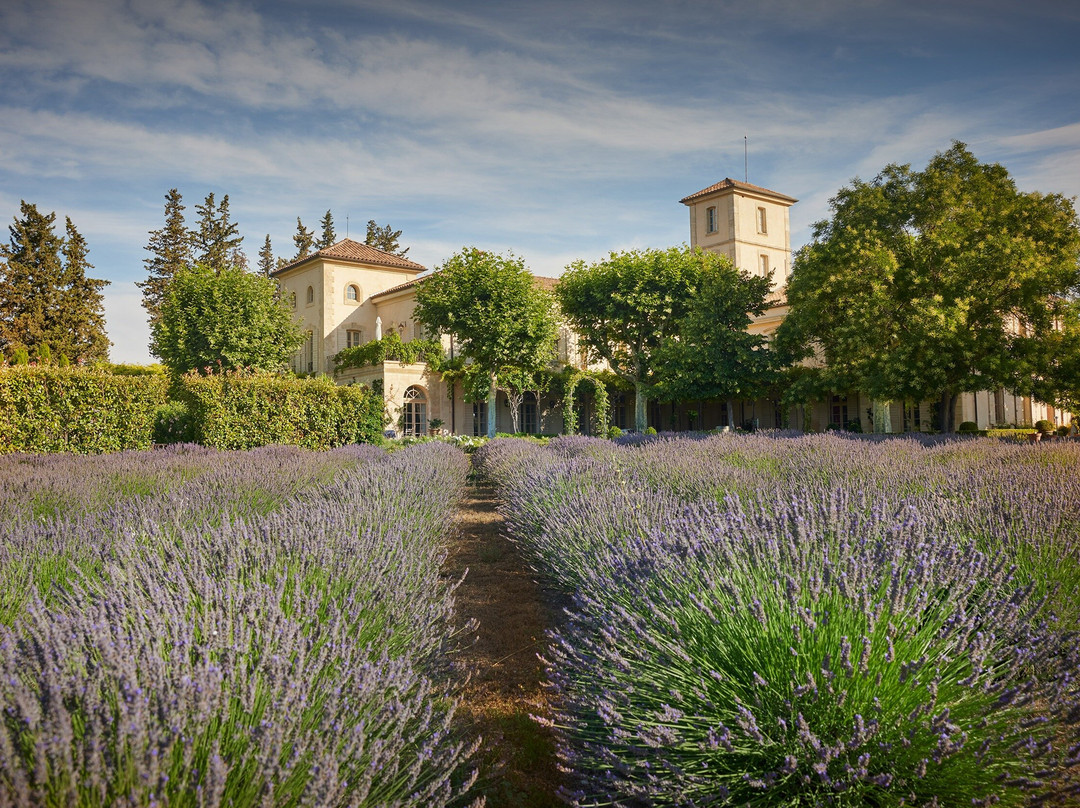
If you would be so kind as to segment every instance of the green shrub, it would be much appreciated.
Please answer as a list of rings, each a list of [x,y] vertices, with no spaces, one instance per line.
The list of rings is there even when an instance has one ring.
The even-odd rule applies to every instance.
[[[613,440],[618,438],[623,435],[623,430],[616,426],[612,424],[609,428],[607,432],[607,437]]]
[[[160,444],[186,443],[195,441],[195,427],[187,407],[182,401],[170,401],[158,407],[154,414],[153,431],[153,442]]]
[[[957,431],[959,433],[976,433],[980,431],[976,423],[972,421],[964,421],[958,426]]]
[[[1044,419],[1036,421],[1034,427],[1036,431],[1045,434],[1054,433],[1054,425],[1052,421]]]
[[[844,426],[844,430],[851,433],[861,433],[863,432],[861,420],[857,419],[849,419]]]
[[[159,376],[117,376],[99,368],[18,365],[0,368],[0,453],[21,452],[68,452],[87,454],[150,448],[155,410],[166,401],[166,380]]]
[[[996,438],[1016,441],[1021,442],[1028,440],[1028,436],[1037,432],[1032,428],[995,428],[986,431],[987,436]]]
[[[180,379],[178,395],[187,406],[193,423],[195,440],[203,445],[225,449],[243,449],[275,444],[297,445],[313,449],[322,449],[354,443],[378,443],[381,439],[383,424],[383,402],[381,396],[363,386],[339,386],[327,377],[302,379],[274,374],[227,372],[206,376],[190,373]]]
[[[644,434],[649,436],[653,436],[657,435],[657,430],[650,426],[645,429]]]

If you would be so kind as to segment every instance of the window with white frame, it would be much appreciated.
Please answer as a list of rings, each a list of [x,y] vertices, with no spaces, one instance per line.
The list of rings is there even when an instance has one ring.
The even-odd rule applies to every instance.
[[[348,302],[355,303],[360,302],[360,290],[358,286],[354,284],[350,284],[346,286],[345,293],[346,301]]]
[[[418,436],[425,435],[427,431],[427,408],[426,395],[420,387],[411,386],[403,393],[404,404],[402,412],[402,419],[403,435],[408,436]]]
[[[351,348],[360,346],[363,342],[363,338],[362,331],[357,329],[348,329],[346,332],[346,347]]]
[[[761,254],[759,259],[760,269],[760,273],[763,278],[768,275],[770,268],[769,262],[769,258],[767,254]]]
[[[757,232],[760,234],[767,234],[767,215],[765,207],[757,207]]]

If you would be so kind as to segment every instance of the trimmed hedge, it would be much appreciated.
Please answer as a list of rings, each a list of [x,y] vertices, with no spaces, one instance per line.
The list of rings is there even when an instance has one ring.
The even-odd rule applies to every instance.
[[[244,449],[273,444],[297,445],[312,449],[322,449],[354,443],[377,443],[381,439],[383,426],[383,404],[381,396],[366,387],[337,385],[327,377],[301,379],[267,374],[229,373],[208,376],[189,373],[180,380],[177,395],[187,407],[196,443],[220,449]]]
[[[161,375],[120,376],[99,368],[18,365],[0,367],[0,453],[23,452],[66,452],[89,454],[149,448],[152,440],[152,428],[155,412],[166,400],[167,380]]]

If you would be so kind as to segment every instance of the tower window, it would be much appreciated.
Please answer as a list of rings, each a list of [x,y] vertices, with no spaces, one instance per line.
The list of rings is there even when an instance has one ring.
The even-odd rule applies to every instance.
[[[769,271],[769,256],[763,253],[760,257],[760,272],[763,277],[768,275]]]
[[[757,232],[760,234],[767,234],[767,220],[766,209],[763,207],[757,207]]]
[[[707,208],[706,213],[706,233],[713,233],[717,232],[717,210],[715,206]]]
[[[306,303],[311,305],[314,301],[314,291],[312,286],[308,286],[306,293]]]
[[[358,286],[351,284],[346,287],[346,300],[350,302],[358,302],[360,294]]]

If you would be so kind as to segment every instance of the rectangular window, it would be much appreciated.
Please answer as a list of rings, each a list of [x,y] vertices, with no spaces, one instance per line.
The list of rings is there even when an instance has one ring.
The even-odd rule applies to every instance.
[[[706,225],[707,233],[715,233],[717,230],[717,211],[716,207],[709,207],[706,211]]]
[[[413,340],[420,340],[424,337],[422,324],[419,322],[414,322],[413,327]]]
[[[766,209],[763,207],[757,207],[757,232],[760,234],[767,234],[767,224]]]
[[[362,343],[362,331],[358,330],[347,330],[346,334],[347,338],[347,348],[359,347]]]
[[[770,267],[769,266],[769,259],[768,255],[760,255],[760,273],[763,278],[768,275]]]
[[[539,432],[538,421],[537,403],[535,397],[531,394],[527,394],[526,398],[522,402],[520,408],[520,427],[522,431],[527,434],[535,434]]]
[[[831,424],[840,429],[845,429],[848,422],[848,397],[835,395],[832,397],[831,418]]]
[[[315,367],[315,361],[313,332],[307,331],[305,337],[305,341],[301,349],[298,371],[302,372],[314,373]]]
[[[486,402],[480,402],[473,405],[473,428],[472,432],[473,436],[487,436],[487,411],[488,407]]]

